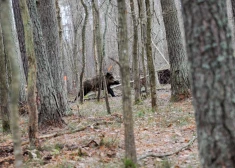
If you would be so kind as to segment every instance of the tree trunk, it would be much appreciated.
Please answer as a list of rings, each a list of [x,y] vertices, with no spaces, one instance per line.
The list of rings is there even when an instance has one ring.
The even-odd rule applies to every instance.
[[[134,134],[133,123],[131,99],[130,76],[129,58],[128,55],[128,47],[127,26],[127,18],[126,14],[127,8],[126,10],[125,0],[119,0],[117,1],[118,7],[118,23],[119,31],[118,29],[119,35],[118,33],[119,50],[118,50],[120,65],[121,65],[120,69],[122,80],[122,95],[123,109],[123,113],[125,132],[125,159],[127,160],[131,160],[133,164],[137,164],[136,152]]]
[[[20,90],[19,101],[21,105],[26,105],[27,101],[27,96],[26,89],[27,85],[28,69],[28,61],[27,59],[25,46],[24,31],[23,24],[20,12],[19,1],[20,0],[12,0],[13,9],[15,21],[15,24],[17,32],[16,34],[19,44],[19,52],[17,60],[19,62],[17,63],[20,68]]]
[[[233,0],[227,0],[227,7],[229,23],[231,27],[232,36],[233,48],[235,51],[235,17],[234,19],[235,15],[235,1]]]
[[[56,15],[58,23],[59,35],[60,44],[62,44],[62,31],[63,33],[62,28],[61,20],[60,11],[59,0],[57,0],[55,1],[56,7]]]
[[[161,0],[162,11],[163,13],[163,18],[166,32],[166,36],[168,44],[168,49],[170,62],[171,80],[171,100],[174,101],[178,101],[189,97],[189,89],[188,68],[188,63],[184,43],[183,45],[183,40],[180,29],[179,20],[178,21],[176,6],[174,0]]]
[[[106,44],[105,41],[106,43],[107,24],[107,17],[110,5],[110,0],[109,0],[107,8],[105,12],[105,26],[103,36],[103,47],[102,49],[103,53],[103,57],[104,63],[103,67],[105,67],[105,66],[106,61],[105,63],[106,58],[105,60],[106,54],[106,50],[105,52],[106,48],[105,49]],[[105,98],[107,113],[110,114],[111,114],[111,111],[109,103],[108,96],[107,86],[106,79],[104,73],[102,73],[102,75],[104,83],[104,88]]]
[[[135,99],[135,104],[139,103],[140,101],[140,79],[138,61],[139,59],[137,47],[138,41],[138,26],[135,11],[134,5],[135,7],[135,5],[133,0],[130,0],[131,11],[133,23],[133,34],[134,32],[133,39],[133,46],[132,51],[133,65],[134,79],[134,83]]]
[[[38,147],[39,143],[38,134],[38,113],[36,103],[36,73],[37,69],[36,62],[36,58],[34,49],[33,32],[33,26],[30,17],[27,5],[26,0],[20,0],[20,10],[24,28],[26,53],[27,58],[28,62],[28,80],[27,91],[28,96],[29,124],[28,122],[29,130],[29,136],[30,146],[33,148]]]
[[[96,31],[96,25],[97,19],[94,5],[92,5],[93,22],[93,50],[95,65],[95,71],[97,76],[99,72],[99,67],[97,55],[97,49],[96,34],[97,29]]]
[[[51,68],[52,76],[54,80],[54,84],[56,93],[57,95],[58,101],[57,103],[59,104],[62,114],[64,115],[67,109],[67,101],[63,89],[62,64],[61,60],[60,43],[58,25],[57,17],[56,13],[55,0],[40,0],[40,2],[38,6],[40,16],[40,20],[42,27],[43,36],[45,41],[48,55],[49,63]]]
[[[86,28],[88,17],[88,10],[87,5],[83,2],[85,1],[81,0],[81,2],[85,11],[85,19],[83,24],[82,33],[82,70],[80,74],[80,102],[82,105],[83,101],[84,94],[83,91],[84,91],[83,88],[84,88],[83,83],[83,78],[85,69],[86,59],[86,44],[85,46],[86,40],[85,42],[86,38]]]
[[[9,58],[11,66],[13,78],[9,89],[10,93],[10,107],[9,105],[11,123],[11,127],[13,138],[14,149],[15,163],[15,167],[19,168],[23,166],[22,157],[21,140],[21,136],[19,126],[19,116],[18,107],[19,89],[20,87],[19,82],[20,80],[19,67],[17,64],[18,51],[15,50],[20,49],[15,45],[17,44],[18,46],[18,41],[17,43],[15,37],[12,37],[16,35],[17,34],[12,32],[16,32],[14,25],[14,23],[11,2],[10,0],[1,0],[0,3],[0,17],[1,15],[0,23],[2,27],[2,32],[4,39],[3,44],[4,42],[4,47],[6,56]]]
[[[185,29],[186,34],[187,50],[189,56],[190,68],[192,80],[192,91],[194,99],[195,114],[197,126],[198,144],[201,166],[206,168],[211,167],[235,167],[235,114],[235,106],[234,102],[235,98],[235,58],[233,55],[231,32],[228,26],[228,18],[226,12],[226,1],[222,0],[212,1],[201,1],[203,2],[183,0]]]
[[[19,0],[12,0],[12,2],[14,14],[15,21],[17,32],[19,44],[21,54],[21,58],[23,63],[24,72],[26,79],[27,82],[28,74],[28,62],[26,54],[25,41],[25,37],[24,32],[23,23],[20,11]]]
[[[157,110],[157,103],[156,86],[156,78],[155,74],[154,63],[152,53],[152,48],[151,31],[152,27],[151,26],[151,15],[150,2],[149,0],[145,0],[146,8],[147,23],[146,28],[146,47],[147,63],[149,72],[150,88],[151,100],[152,110],[155,111]]]
[[[10,126],[9,109],[9,88],[8,77],[7,72],[8,74],[7,67],[7,60],[4,49],[3,38],[1,24],[0,25],[0,73],[0,105],[1,103],[0,112],[2,113],[0,113],[2,121],[2,128],[3,132],[8,133],[10,133]],[[1,19],[1,15],[0,17]]]
[[[138,0],[139,14],[141,25],[141,59],[143,71],[144,79],[145,79],[143,83],[143,84],[145,88],[146,95],[148,95],[147,80],[147,75],[145,63],[145,49],[146,39],[145,35],[146,37],[145,31],[146,33],[146,22],[145,18],[146,18],[144,9],[145,5],[145,0]]]
[[[96,30],[95,34],[97,51],[99,63],[99,76],[102,76],[103,65],[103,61],[102,46],[101,34],[100,27],[100,16],[98,6],[98,1],[96,0],[92,0],[92,6],[93,6],[96,19],[95,28],[96,26],[95,30]],[[98,98],[97,100],[100,101],[100,97],[102,81],[102,78],[98,78],[100,79],[99,83]]]
[[[42,29],[40,23],[35,0],[28,0],[28,5],[31,19],[33,24],[34,43],[37,65],[37,106],[39,114],[39,128],[46,128],[49,126],[61,126],[65,123],[64,122],[62,118],[62,109],[60,108],[56,92],[54,88],[54,81],[52,77],[51,71],[46,50],[46,48],[42,33]]]

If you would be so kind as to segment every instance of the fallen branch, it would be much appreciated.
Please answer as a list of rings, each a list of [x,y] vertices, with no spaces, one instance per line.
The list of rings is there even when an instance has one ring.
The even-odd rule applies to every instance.
[[[167,157],[172,155],[177,154],[180,152],[189,148],[197,138],[197,136],[194,137],[194,138],[190,140],[188,144],[182,147],[174,152],[166,154],[148,154],[140,157],[138,160],[140,160],[144,159],[148,157],[155,157],[162,158]]]
[[[40,136],[39,139],[53,138],[56,137],[66,134],[71,134],[77,132],[82,131],[90,127],[90,128],[94,128],[94,126],[102,125],[103,124],[111,124],[114,122],[103,121],[101,122],[97,122],[90,125],[83,126],[74,130],[68,130],[54,133],[46,135]],[[0,148],[7,148],[7,150],[12,151],[13,151],[13,143],[12,145],[11,143],[12,146],[8,145],[10,146],[0,146]],[[29,144],[29,141],[24,141],[26,142],[22,142],[21,145],[22,146]]]

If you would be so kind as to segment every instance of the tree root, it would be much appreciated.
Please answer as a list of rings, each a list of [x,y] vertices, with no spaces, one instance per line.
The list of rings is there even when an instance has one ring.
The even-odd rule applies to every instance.
[[[155,157],[162,158],[177,154],[180,152],[189,148],[197,138],[197,136],[194,137],[190,140],[188,144],[173,152],[166,154],[155,154],[151,153],[146,155],[144,155],[137,159],[139,160],[146,159],[144,158],[151,157]]]

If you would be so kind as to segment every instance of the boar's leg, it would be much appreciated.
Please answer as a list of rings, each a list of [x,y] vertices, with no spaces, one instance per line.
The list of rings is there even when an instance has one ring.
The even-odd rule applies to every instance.
[[[107,87],[108,93],[111,94],[112,97],[116,97],[113,90],[109,87]]]

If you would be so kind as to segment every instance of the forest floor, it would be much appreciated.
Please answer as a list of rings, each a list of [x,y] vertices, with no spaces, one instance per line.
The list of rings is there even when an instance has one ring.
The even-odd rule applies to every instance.
[[[86,101],[82,106],[75,103],[70,103],[71,110],[68,116],[63,118],[67,124],[64,128],[49,128],[40,132],[40,139],[41,149],[36,152],[29,149],[27,142],[27,115],[21,116],[21,124],[24,158],[24,167],[63,168],[77,167],[78,168],[118,168],[124,167],[124,130],[122,110],[122,105],[121,92],[116,90],[118,97],[114,97],[109,99],[112,115],[107,115],[104,98],[99,102],[92,100]],[[136,149],[139,167],[144,168],[165,168],[169,167],[180,168],[199,168],[199,164],[197,144],[197,140],[195,140],[196,130],[193,107],[192,104],[192,98],[175,103],[170,102],[170,88],[167,84],[164,88],[157,91],[158,101],[158,110],[155,114],[151,110],[151,105],[150,98],[145,99],[138,105],[133,105],[134,128],[135,136]],[[13,167],[12,163],[14,159],[12,151],[12,146],[11,135],[3,135],[0,129],[0,167]],[[71,99],[75,97],[70,95]],[[152,154],[156,156],[148,156]]]

